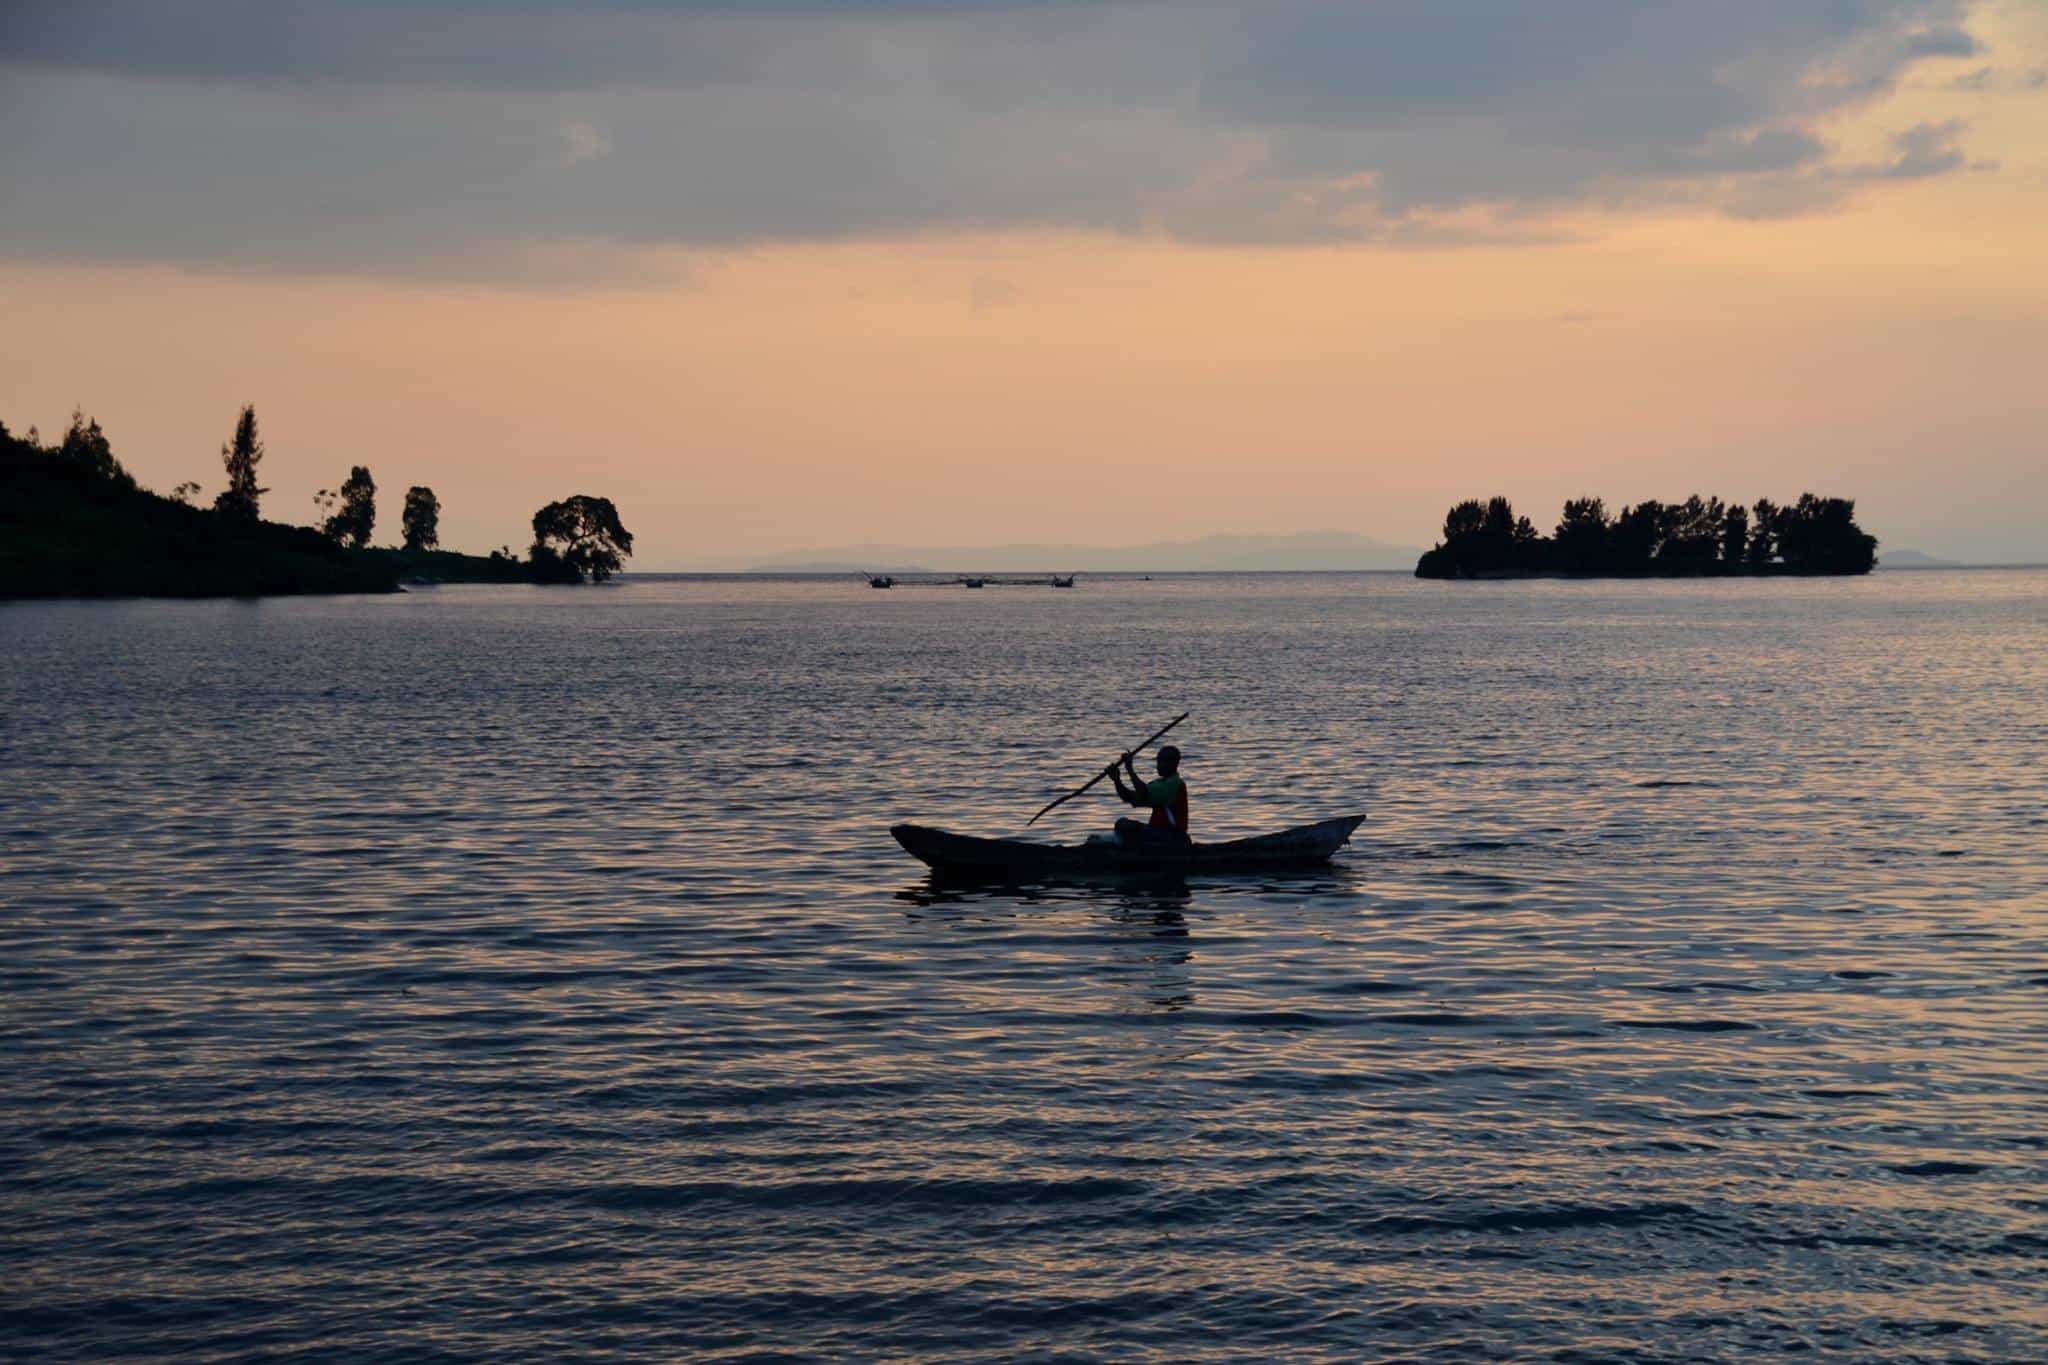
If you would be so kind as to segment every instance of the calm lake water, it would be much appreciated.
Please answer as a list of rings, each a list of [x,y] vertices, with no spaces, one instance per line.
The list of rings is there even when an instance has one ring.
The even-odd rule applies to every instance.
[[[1431,584],[1378,575],[1082,579],[1079,588],[867,588],[858,581],[645,581],[588,590],[449,588],[390,598],[0,606],[0,1357],[41,1360],[270,1357],[346,1360],[945,1358],[1696,1360],[1795,1352],[1884,1360],[2048,1359],[2048,572],[1912,572],[1833,582]],[[956,888],[933,884],[886,834],[900,818],[999,835],[1180,710],[1197,837],[1250,833],[1364,809],[1371,818],[1335,866],[1301,878],[1200,878],[1176,887]],[[1092,793],[1038,827],[1063,842],[1108,825],[1121,808]]]

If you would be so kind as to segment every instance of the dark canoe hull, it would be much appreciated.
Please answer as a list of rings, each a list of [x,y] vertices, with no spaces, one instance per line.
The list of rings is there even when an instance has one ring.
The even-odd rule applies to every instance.
[[[1326,861],[1346,843],[1365,815],[1336,818],[1272,834],[1214,844],[1194,844],[1182,849],[1128,850],[1116,845],[1055,846],[1019,840],[977,838],[911,824],[899,824],[890,831],[903,848],[938,872],[987,877],[1022,877],[1056,875],[1141,875],[1252,871],[1307,866]]]

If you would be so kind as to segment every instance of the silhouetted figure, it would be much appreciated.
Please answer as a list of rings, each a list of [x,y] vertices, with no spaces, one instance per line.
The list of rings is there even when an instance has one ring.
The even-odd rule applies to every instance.
[[[1159,749],[1155,763],[1160,776],[1149,782],[1140,782],[1128,753],[1121,759],[1122,769],[1114,762],[1105,770],[1115,784],[1117,794],[1126,804],[1152,810],[1149,824],[1125,817],[1115,823],[1116,836],[1126,847],[1177,846],[1189,844],[1188,825],[1189,804],[1187,784],[1179,775],[1181,752],[1176,746],[1168,745]],[[1125,772],[1130,776],[1128,788],[1123,780]]]

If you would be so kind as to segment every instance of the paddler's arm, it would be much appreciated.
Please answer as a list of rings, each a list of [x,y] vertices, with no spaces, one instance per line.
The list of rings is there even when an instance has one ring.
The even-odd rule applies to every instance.
[[[1137,782],[1133,772],[1133,785],[1137,790],[1127,789],[1117,763],[1113,763],[1107,767],[1106,772],[1114,782],[1117,794],[1124,803],[1135,806],[1144,804],[1144,791],[1142,785]],[[1125,755],[1122,761],[1128,766],[1129,756]]]
[[[1130,805],[1141,808],[1151,807],[1150,793],[1144,781],[1139,778],[1133,765],[1133,756],[1127,752],[1121,758],[1123,772],[1129,776],[1130,786],[1127,791],[1121,776],[1117,777],[1117,786],[1119,794]]]

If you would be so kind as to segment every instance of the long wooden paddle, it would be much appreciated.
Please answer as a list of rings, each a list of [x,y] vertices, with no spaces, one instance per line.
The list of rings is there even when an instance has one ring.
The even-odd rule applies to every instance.
[[[1055,800],[1042,809],[1027,822],[1027,827],[1036,823],[1039,818],[1061,805],[1085,793],[1099,783],[1108,774],[1106,769],[1099,772],[1086,784],[1072,792]],[[1184,712],[1138,745],[1121,755],[1118,762],[1122,762],[1141,753],[1186,719],[1190,713]]]

